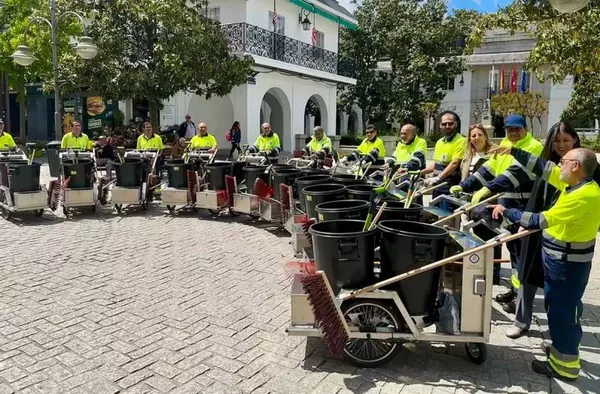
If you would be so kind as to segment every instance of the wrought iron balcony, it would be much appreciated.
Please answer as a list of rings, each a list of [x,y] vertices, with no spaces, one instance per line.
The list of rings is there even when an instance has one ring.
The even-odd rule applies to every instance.
[[[343,74],[338,72],[338,54],[280,34],[246,23],[223,24],[224,33],[229,43],[229,51],[237,53],[246,53],[273,59],[300,66],[335,74]]]

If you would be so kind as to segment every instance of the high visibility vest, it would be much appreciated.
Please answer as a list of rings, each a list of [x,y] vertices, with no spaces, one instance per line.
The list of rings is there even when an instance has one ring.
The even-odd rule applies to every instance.
[[[191,139],[190,144],[191,149],[210,149],[216,146],[217,142],[214,136],[210,134],[206,134],[205,136],[196,135]]]
[[[86,134],[82,132],[79,136],[75,136],[71,131],[63,136],[61,143],[61,149],[69,149],[90,150],[90,143],[89,138]]]
[[[404,164],[409,162],[413,157],[416,152],[422,152],[424,156],[427,151],[427,144],[425,140],[417,136],[413,140],[410,144],[406,144],[401,141],[398,143],[393,155],[395,159],[398,164]],[[426,163],[421,163],[423,167]]]
[[[158,135],[154,135],[150,138],[147,138],[145,134],[143,134],[137,138],[137,149],[140,150],[159,149],[163,149],[163,145],[162,138]]]

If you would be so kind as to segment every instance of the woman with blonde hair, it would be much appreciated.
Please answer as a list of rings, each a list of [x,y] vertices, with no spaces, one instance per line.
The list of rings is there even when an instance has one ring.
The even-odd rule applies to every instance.
[[[466,139],[466,143],[465,156],[461,165],[461,181],[463,181],[478,170],[490,157],[489,152],[496,147],[491,141],[488,133],[483,124],[477,124],[469,127],[468,137]]]

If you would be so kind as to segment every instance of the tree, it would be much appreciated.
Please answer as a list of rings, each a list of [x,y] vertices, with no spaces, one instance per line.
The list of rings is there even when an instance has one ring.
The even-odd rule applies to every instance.
[[[548,101],[543,98],[541,94],[537,93],[525,92],[527,93],[508,93],[492,96],[492,109],[504,117],[514,113],[522,115],[528,119],[533,133],[533,120],[537,119],[540,125],[540,131],[542,126],[542,118],[548,114]]]
[[[429,121],[438,115],[440,107],[440,102],[425,102],[420,104],[419,105],[419,110],[425,122],[425,127],[429,129],[425,130],[425,134],[429,134],[429,133],[433,132],[433,128],[434,124]]]
[[[96,93],[108,98],[119,99],[147,99],[150,107],[151,121],[154,127],[158,126],[158,111],[162,102],[184,89],[208,98],[214,95],[221,96],[229,94],[233,87],[246,82],[254,61],[249,57],[240,58],[228,51],[228,43],[218,22],[205,18],[201,14],[207,2],[178,0],[109,0],[96,2],[90,10],[92,21],[89,32],[100,49],[98,56],[91,61],[84,61],[73,55],[63,69],[73,82],[70,87],[74,90],[86,85]],[[86,0],[76,0],[79,8],[89,7]]]
[[[0,69],[8,73],[10,86],[18,93],[17,99],[20,110],[20,137],[26,139],[25,117],[26,91],[26,83],[52,82],[53,78],[52,68],[51,35],[51,30],[47,24],[43,23],[32,24],[24,42],[24,33],[27,26],[34,16],[49,18],[48,0],[4,0],[0,9],[0,25],[5,27],[0,33]],[[59,58],[63,59],[73,50],[69,42],[69,37],[81,36],[82,27],[76,19],[66,18],[59,24]],[[14,53],[18,46],[24,43],[30,48],[37,60],[27,68],[17,65],[10,56]],[[58,10],[65,11],[71,2],[67,0],[57,0]]]
[[[579,83],[574,83],[574,89],[571,100],[563,115],[567,117],[587,117],[591,119],[600,117],[600,103],[596,96],[600,91],[600,74],[596,71],[600,70],[600,22],[600,0],[592,0],[592,6],[582,11],[569,14],[560,14],[553,9],[547,1],[531,0],[515,0],[510,6],[503,8],[495,14],[489,14],[480,19],[475,30],[468,40],[468,52],[482,44],[487,31],[498,28],[505,29],[512,33],[520,31],[529,32],[536,40],[536,44],[530,54],[527,64],[527,69],[536,73],[538,80],[543,81],[549,78],[555,83],[562,83],[577,75]]]
[[[439,102],[443,99],[448,81],[465,70],[465,61],[460,57],[462,50],[459,44],[462,38],[469,34],[473,18],[478,14],[468,11],[456,11],[453,16],[449,16],[445,1],[441,0],[365,0],[356,10],[357,30],[342,30],[340,49],[341,57],[354,60],[354,76],[357,80],[357,85],[345,89],[340,95],[340,102],[348,109],[355,103],[362,107],[364,120],[375,122],[379,120],[390,121],[396,119],[402,120],[419,116],[419,104],[425,102]],[[377,69],[378,60],[389,59],[390,69]]]

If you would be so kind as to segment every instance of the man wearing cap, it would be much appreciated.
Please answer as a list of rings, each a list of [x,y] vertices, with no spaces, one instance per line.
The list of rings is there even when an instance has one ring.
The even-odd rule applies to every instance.
[[[505,207],[524,210],[531,193],[535,178],[535,174],[518,162],[510,155],[494,156],[481,166],[479,170],[456,186],[450,189],[451,193],[470,192],[475,192],[471,203],[476,204],[494,194],[504,193],[497,203]],[[501,142],[500,147],[512,147],[529,153],[537,160],[543,150],[543,145],[532,136],[526,129],[525,117],[519,115],[509,115],[504,123],[508,135]],[[520,284],[518,277],[518,263],[521,241],[517,240],[507,244],[510,255],[512,269],[511,282],[512,287],[508,293],[497,295],[496,300],[504,304],[504,310],[509,313],[515,313],[515,300]],[[507,228],[512,233],[517,233],[519,226],[514,224]],[[510,337],[522,335],[518,333],[510,333]]]
[[[11,149],[16,148],[16,145],[11,135],[5,132],[4,131],[4,123],[2,118],[0,118],[0,150],[7,150]]]
[[[195,122],[192,122],[190,114],[186,114],[185,119],[185,121],[180,125],[179,129],[178,134],[180,138],[186,138],[186,140],[190,140],[192,138],[196,135],[196,127],[194,123]]]

